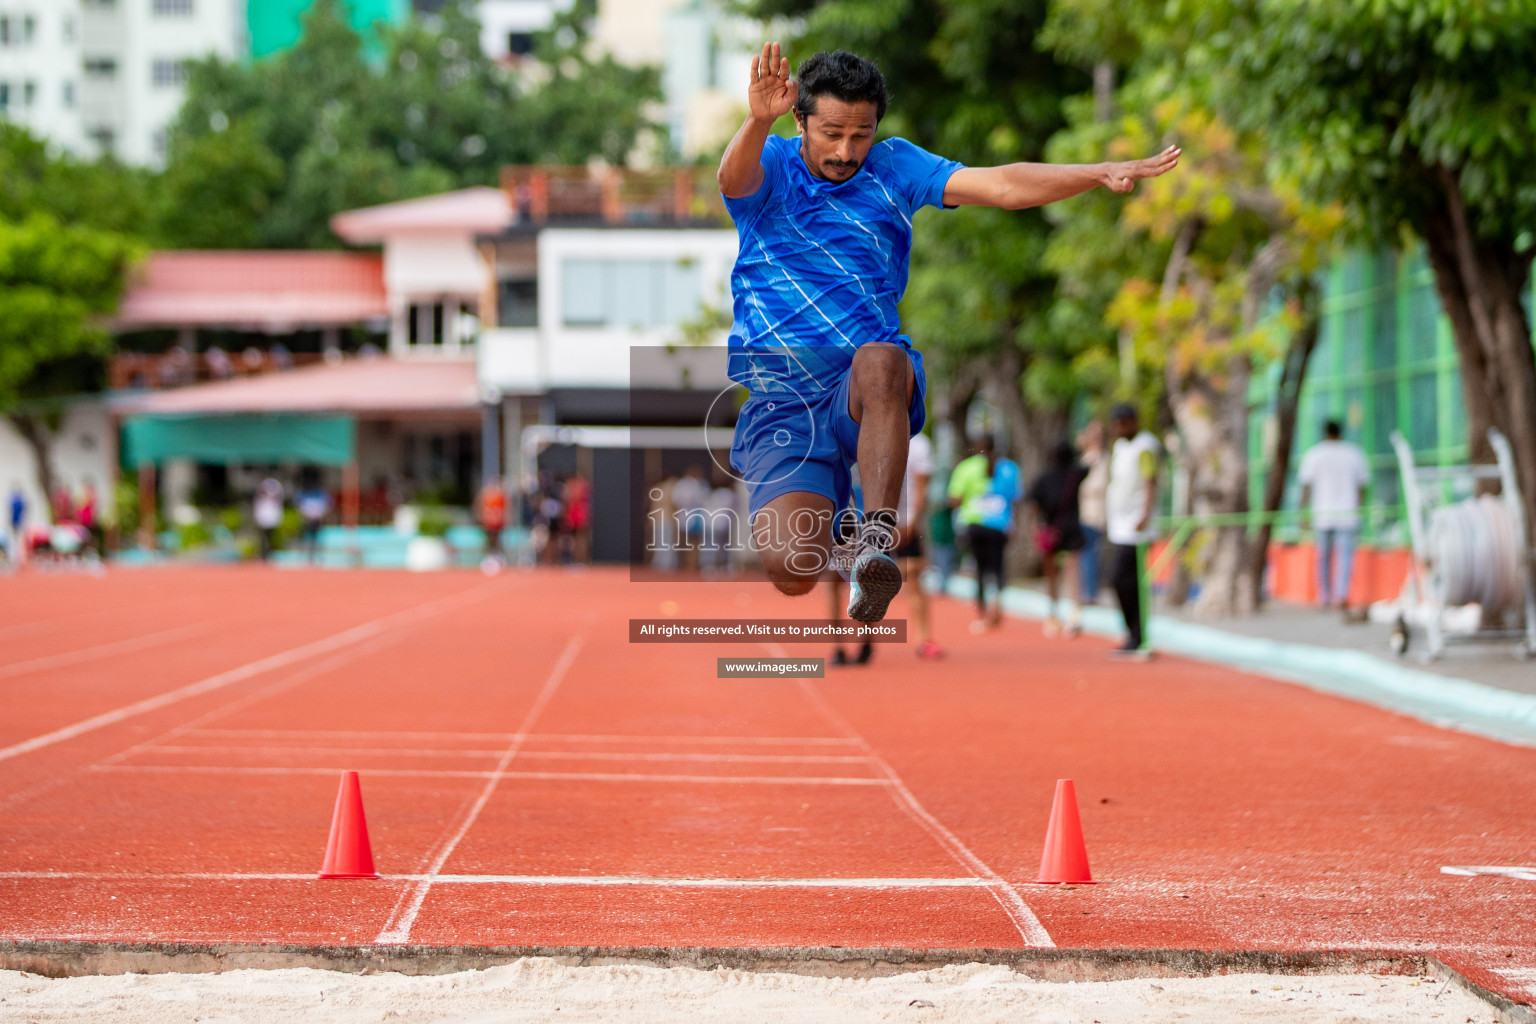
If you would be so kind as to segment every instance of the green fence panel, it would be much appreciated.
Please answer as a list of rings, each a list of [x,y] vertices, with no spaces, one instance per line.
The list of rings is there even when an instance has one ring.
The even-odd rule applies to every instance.
[[[125,465],[136,466],[178,457],[213,464],[296,462],[323,465],[342,465],[354,460],[356,447],[356,420],[346,416],[262,415],[250,414],[225,416],[144,416],[128,420],[123,427],[123,452]]]

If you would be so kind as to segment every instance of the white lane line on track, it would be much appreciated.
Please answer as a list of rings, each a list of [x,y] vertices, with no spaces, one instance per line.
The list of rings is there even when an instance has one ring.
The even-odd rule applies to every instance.
[[[25,674],[78,664],[116,655],[134,652],[172,643],[177,640],[205,633],[213,628],[213,623],[200,623],[65,652],[0,666],[0,679],[6,679]]]
[[[800,684],[809,699],[836,728],[847,736],[857,740],[870,757],[873,764],[886,776],[892,797],[903,810],[963,866],[988,883],[986,887],[1015,926],[1027,944],[1034,947],[1054,948],[1055,944],[1043,925],[1008,882],[977,856],[956,836],[923,807],[892,768],[830,704],[811,679],[800,679]],[[779,644],[767,644],[771,654],[779,657],[788,656]]]
[[[495,587],[497,583],[486,583],[467,591],[445,597],[373,620],[321,639],[237,667],[176,689],[106,712],[16,744],[0,749],[1,762],[78,736],[289,665],[370,639],[418,617],[427,617],[479,598],[482,593]]]
[[[767,763],[803,764],[867,764],[869,759],[863,755],[763,755],[681,752],[619,752],[531,751],[523,750],[518,759],[642,762]],[[142,752],[193,754],[240,752],[280,755],[375,756],[399,756],[433,758],[478,757],[501,757],[504,749],[381,748],[293,746],[277,747],[233,745],[180,745],[146,744]]]
[[[1443,866],[1440,870],[1442,874],[1461,876],[1503,876],[1528,881],[1536,881],[1536,866]]]
[[[857,746],[859,741],[839,737],[669,736],[576,735],[532,733],[525,737],[525,743],[562,742],[601,743],[693,743],[715,745],[816,745]],[[427,739],[512,741],[517,735],[513,733],[344,731],[328,730],[265,730],[197,729],[188,731],[188,735],[257,737],[311,740],[321,737],[397,737]]]
[[[576,781],[749,784],[780,784],[883,787],[890,784],[887,779],[874,777],[686,775],[680,774],[552,772],[489,770],[365,769],[368,776],[391,777],[510,779],[557,781]],[[345,769],[339,767],[300,768],[251,766],[143,765],[100,764],[91,766],[90,771],[159,774],[334,775]]]
[[[610,887],[619,886],[697,888],[829,888],[877,889],[990,888],[988,879],[975,877],[844,877],[766,878],[610,876],[474,875],[385,874],[380,880],[443,885],[503,885],[541,887]],[[298,881],[311,882],[322,881],[314,873],[248,873],[230,872],[140,873],[0,871],[0,878],[30,881],[68,880],[138,882],[157,881]]]
[[[495,770],[457,828],[439,848],[431,860],[424,879],[414,884],[397,902],[376,940],[380,943],[408,943],[411,928],[433,884],[434,878],[485,807],[542,712],[552,698],[583,645],[584,636],[579,633],[570,639],[504,753]]]

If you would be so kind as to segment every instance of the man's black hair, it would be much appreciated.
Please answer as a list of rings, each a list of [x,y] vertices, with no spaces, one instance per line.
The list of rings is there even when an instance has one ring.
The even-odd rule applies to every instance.
[[[1331,440],[1337,440],[1341,438],[1342,434],[1342,424],[1337,420],[1331,419],[1325,422],[1324,430],[1325,436]]]
[[[1126,422],[1137,421],[1139,417],[1136,408],[1128,403],[1118,403],[1110,411],[1110,422]]]
[[[888,96],[885,81],[879,69],[872,61],[841,50],[818,52],[799,65],[796,76],[799,86],[796,110],[802,121],[817,112],[816,101],[818,96],[830,95],[846,103],[873,102],[876,106],[877,122],[883,118],[888,106]]]

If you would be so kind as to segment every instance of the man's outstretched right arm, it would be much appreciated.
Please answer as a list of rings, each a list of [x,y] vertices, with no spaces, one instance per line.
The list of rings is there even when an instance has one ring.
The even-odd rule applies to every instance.
[[[798,83],[789,77],[789,62],[782,57],[779,43],[764,44],[762,55],[753,57],[748,95],[750,113],[725,150],[716,177],[722,193],[729,198],[741,198],[755,194],[763,182],[762,152],[773,123],[792,108],[798,95]]]

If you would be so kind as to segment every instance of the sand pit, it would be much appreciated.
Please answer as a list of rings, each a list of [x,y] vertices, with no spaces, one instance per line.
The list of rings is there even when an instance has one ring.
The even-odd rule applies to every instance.
[[[1294,977],[1256,974],[1192,979],[1148,979],[1072,984],[1036,982],[1005,967],[974,964],[880,978],[858,979],[637,965],[570,967],[550,959],[530,958],[485,970],[433,976],[352,975],[312,969],[242,970],[218,974],[119,975],[53,979],[16,972],[0,972],[0,1020],[23,1022],[98,1022],[160,1024],[244,1022],[355,1024],[396,1021],[475,1024],[570,1021],[639,1024],[716,1021],[833,1024],[897,1021],[947,1024],[1026,1021],[1116,1024],[1178,1020],[1194,1024],[1260,1021],[1400,1024],[1405,1021],[1496,1022],[1492,1008],[1455,985],[1430,978],[1360,975]]]

